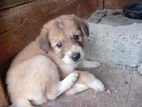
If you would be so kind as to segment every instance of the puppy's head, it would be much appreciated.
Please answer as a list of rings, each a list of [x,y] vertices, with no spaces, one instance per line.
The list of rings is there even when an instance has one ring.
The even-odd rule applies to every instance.
[[[76,16],[72,15],[63,15],[61,16],[56,18],[50,21],[46,24],[43,27],[40,34],[37,38],[36,41],[41,49],[45,52],[48,53],[46,52],[50,51],[60,59],[62,60],[64,64],[66,64],[71,65],[81,61],[84,57],[83,42],[84,36],[89,36],[89,31],[88,26],[83,20]]]

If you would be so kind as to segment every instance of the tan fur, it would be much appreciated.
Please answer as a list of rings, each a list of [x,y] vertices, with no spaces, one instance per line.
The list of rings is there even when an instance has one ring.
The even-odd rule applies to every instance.
[[[78,63],[83,59],[84,55],[82,42],[85,35],[88,35],[88,31],[87,25],[84,21],[77,17],[73,15],[64,15],[54,19],[50,21],[44,25],[39,36],[33,41],[24,48],[16,57],[12,63],[9,69],[7,76],[8,91],[13,105],[11,106],[18,107],[33,107],[32,104],[36,104],[39,105],[43,103],[47,102],[48,99],[55,99],[60,95],[66,92],[66,94],[74,94],[82,91],[89,88],[93,88],[97,91],[104,91],[104,86],[96,77],[91,74],[87,72],[78,71],[74,70]],[[75,52],[79,52],[81,56],[79,61],[75,62],[69,57]],[[73,38],[75,34],[79,36],[79,38],[77,41]],[[57,43],[62,43],[62,48],[57,48]]]

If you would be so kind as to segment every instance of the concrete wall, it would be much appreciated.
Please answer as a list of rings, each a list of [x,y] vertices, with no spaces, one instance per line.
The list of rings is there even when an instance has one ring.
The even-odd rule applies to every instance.
[[[127,65],[133,67],[141,65],[142,61],[141,52],[142,54],[142,34],[141,27],[142,29],[142,24],[134,24],[128,25],[114,26],[106,24],[99,24],[89,23],[90,31],[90,36],[85,41],[85,47],[86,57],[87,59],[92,61],[94,60],[98,61],[102,63],[111,64],[120,64]]]

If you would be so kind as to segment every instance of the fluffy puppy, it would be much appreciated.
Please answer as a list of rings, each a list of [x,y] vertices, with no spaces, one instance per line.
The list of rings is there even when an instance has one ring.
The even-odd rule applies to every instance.
[[[39,105],[45,103],[49,99],[51,100],[56,98],[60,95],[64,93],[68,95],[72,95],[85,90],[89,88],[92,88],[97,91],[104,91],[104,86],[101,81],[97,79],[94,75],[84,71],[78,71],[74,69],[77,65],[84,57],[83,42],[84,36],[89,36],[88,25],[81,19],[76,16],[72,15],[62,15],[52,20],[45,24],[41,30],[40,35],[33,41],[24,48],[17,56],[12,63],[9,69],[7,76],[7,80],[8,90],[11,100],[13,107],[33,107],[33,104]]]

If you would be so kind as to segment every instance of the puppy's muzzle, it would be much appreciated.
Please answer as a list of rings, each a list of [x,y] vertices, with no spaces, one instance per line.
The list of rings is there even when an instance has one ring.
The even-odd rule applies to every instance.
[[[72,53],[71,57],[73,61],[77,62],[80,58],[81,56],[81,54],[77,52],[73,52],[75,53]]]

